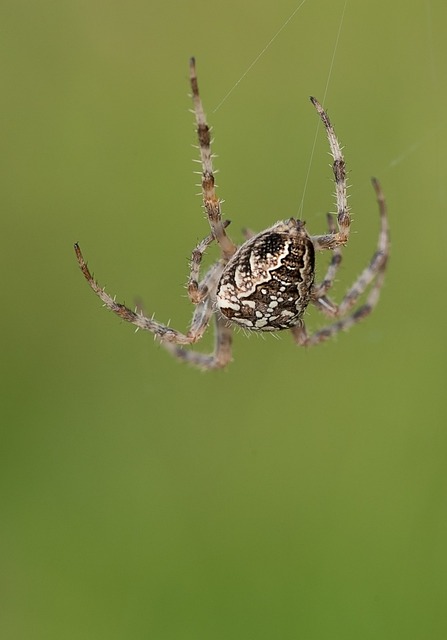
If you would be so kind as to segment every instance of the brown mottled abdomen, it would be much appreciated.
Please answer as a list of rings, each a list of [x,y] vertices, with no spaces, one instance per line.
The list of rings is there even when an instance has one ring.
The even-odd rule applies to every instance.
[[[314,247],[301,221],[292,218],[283,222],[278,222],[272,227],[258,234],[243,244],[229,261],[224,270],[217,289],[216,304],[222,315],[232,322],[249,329],[263,331],[276,331],[290,328],[298,323],[308,305],[314,278]]]

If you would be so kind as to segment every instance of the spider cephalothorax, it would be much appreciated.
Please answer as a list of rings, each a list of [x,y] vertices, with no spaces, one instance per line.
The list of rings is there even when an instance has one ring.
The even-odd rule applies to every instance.
[[[385,202],[378,181],[374,179],[373,186],[378,200],[381,224],[377,247],[370,262],[338,305],[326,295],[333,284],[341,259],[341,248],[349,240],[350,216],[347,202],[345,162],[333,128],[326,113],[315,98],[310,98],[325,127],[333,159],[333,171],[336,187],[337,227],[332,215],[328,214],[328,232],[322,235],[309,235],[302,221],[292,218],[278,222],[271,227],[257,234],[245,230],[245,242],[238,248],[225,232],[229,222],[222,220],[221,201],[216,197],[212,159],[210,133],[199,94],[194,58],[190,62],[190,79],[202,168],[202,185],[203,203],[212,232],[193,250],[188,285],[188,294],[195,308],[189,331],[185,334],[116,302],[94,280],[81,253],[79,245],[75,244],[76,255],[82,271],[90,286],[108,308],[125,320],[153,333],[168,351],[178,358],[203,369],[223,368],[231,359],[232,327],[237,326],[256,331],[276,331],[290,329],[294,339],[299,346],[311,346],[326,340],[342,330],[346,330],[369,314],[377,303],[383,281],[389,250],[388,224]],[[308,336],[302,316],[310,302],[334,322]],[[201,339],[213,315],[216,323],[216,341],[213,353],[204,354],[185,348]],[[314,283],[315,250],[331,250],[332,258],[322,283]],[[220,247],[220,257],[200,281],[199,274],[203,254],[214,240]],[[370,290],[364,303],[351,311],[370,284]]]

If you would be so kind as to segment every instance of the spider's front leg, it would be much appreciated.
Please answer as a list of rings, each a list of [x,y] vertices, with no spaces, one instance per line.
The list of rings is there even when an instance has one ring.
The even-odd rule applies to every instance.
[[[105,291],[96,281],[93,277],[81,252],[80,246],[76,243],[74,247],[79,266],[88,283],[94,292],[102,301],[107,308],[108,308],[122,319],[135,325],[141,329],[149,331],[163,342],[170,342],[187,345],[197,342],[203,336],[203,331],[193,332],[191,329],[186,335],[176,330],[156,321],[153,317],[150,318],[141,313],[133,311],[121,303],[116,302],[115,299],[108,295]],[[210,321],[208,316],[206,324]]]
[[[328,249],[332,250],[341,245],[345,245],[348,241],[350,229],[350,215],[347,200],[346,167],[341,148],[330,120],[320,103],[313,97],[309,98],[317,111],[325,127],[327,137],[333,159],[333,169],[336,191],[337,217],[338,232],[332,232],[328,234],[311,237],[313,243],[316,250]]]
[[[225,232],[225,225],[222,220],[221,203],[215,192],[215,183],[212,160],[213,156],[211,150],[211,138],[210,129],[206,121],[202,103],[199,93],[195,62],[195,58],[190,58],[190,80],[194,110],[196,121],[199,146],[202,169],[202,177],[201,182],[204,206],[213,235],[220,247],[223,257],[227,260],[236,252],[237,248]]]

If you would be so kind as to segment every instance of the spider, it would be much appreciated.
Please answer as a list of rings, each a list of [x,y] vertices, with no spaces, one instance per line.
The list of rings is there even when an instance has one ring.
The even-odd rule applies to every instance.
[[[324,109],[314,97],[310,98],[324,126],[331,151],[336,192],[337,227],[331,214],[327,215],[328,232],[321,235],[309,235],[304,222],[295,218],[280,221],[260,233],[244,230],[244,243],[238,247],[229,237],[226,230],[230,222],[222,219],[221,200],[216,196],[211,147],[210,129],[206,120],[198,88],[195,59],[191,58],[189,63],[190,81],[200,154],[203,204],[212,231],[196,247],[192,253],[187,287],[189,298],[195,307],[189,332],[182,333],[137,310],[133,311],[108,295],[92,276],[77,242],[74,246],[79,265],[89,285],[108,308],[124,320],[152,333],[172,355],[203,370],[224,368],[231,360],[232,334],[235,327],[260,332],[291,331],[294,341],[300,346],[309,347],[327,340],[342,330],[347,330],[370,314],[378,301],[384,278],[389,251],[389,239],[386,204],[379,182],[372,179],[380,215],[380,231],[376,250],[370,261],[338,305],[327,294],[332,286],[342,258],[341,249],[348,241],[350,228],[350,215],[348,206],[345,161],[333,127]],[[307,333],[303,317],[309,304],[314,305],[333,322],[311,334]],[[201,340],[213,315],[216,327],[214,351],[208,355],[186,348]],[[319,250],[332,250],[332,257],[324,279],[315,283],[315,252]],[[219,245],[220,257],[200,279],[200,267],[204,253],[214,241]],[[353,309],[370,284],[369,294],[363,304]]]

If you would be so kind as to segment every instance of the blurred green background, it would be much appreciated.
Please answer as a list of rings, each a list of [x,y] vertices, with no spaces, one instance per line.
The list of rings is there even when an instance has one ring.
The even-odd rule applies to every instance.
[[[297,0],[271,3],[201,0],[184,2],[5,0],[0,4],[2,97],[0,181],[3,281],[1,410],[0,636],[5,639],[145,639],[439,639],[447,637],[447,460],[445,300],[447,11],[445,0],[348,2],[325,96],[344,0],[308,0],[217,111],[212,112],[299,4]],[[331,342],[306,352],[294,346],[290,335],[235,338],[234,361],[227,371],[204,374],[172,360],[149,334],[137,333],[101,307],[77,268],[72,246],[78,240],[99,282],[129,305],[139,295],[159,320],[184,330],[192,312],[184,290],[191,248],[208,232],[194,182],[195,137],[188,93],[188,57],[196,55],[201,92],[215,136],[219,190],[237,242],[245,225],[259,230],[299,212],[318,121],[307,96],[323,99],[346,151],[354,225],[336,289],[338,299],[368,261],[376,242],[379,218],[369,176],[380,177],[389,204],[393,256],[379,306],[368,320]],[[334,208],[327,144],[320,126],[304,200],[304,217],[312,234],[325,229],[325,212]],[[307,324],[314,329],[325,321],[310,309]],[[209,350],[212,331],[200,347]]]

